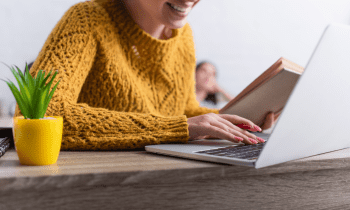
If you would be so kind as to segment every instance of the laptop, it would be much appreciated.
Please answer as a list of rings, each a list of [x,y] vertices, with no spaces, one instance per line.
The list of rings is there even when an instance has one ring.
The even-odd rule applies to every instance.
[[[297,82],[278,120],[269,135],[262,133],[253,133],[267,141],[254,145],[246,145],[234,143],[226,140],[202,140],[190,141],[185,144],[170,144],[150,145],[145,147],[146,151],[160,154],[192,159],[228,164],[249,166],[257,168],[265,167],[289,161],[342,149],[350,147],[350,138],[347,131],[350,126],[350,26],[334,23],[326,27],[303,73]]]

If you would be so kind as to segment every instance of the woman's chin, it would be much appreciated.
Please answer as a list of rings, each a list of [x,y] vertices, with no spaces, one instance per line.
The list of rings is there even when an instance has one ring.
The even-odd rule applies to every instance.
[[[168,21],[170,20],[166,21],[167,22],[163,25],[166,25],[167,28],[174,29],[178,29],[184,27],[186,25],[187,21],[185,18],[184,20]]]

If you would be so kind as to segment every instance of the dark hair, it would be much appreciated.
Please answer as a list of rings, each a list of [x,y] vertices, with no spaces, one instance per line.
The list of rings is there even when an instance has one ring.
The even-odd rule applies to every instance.
[[[207,97],[203,100],[206,101],[213,103],[215,106],[218,102],[217,95],[216,93],[209,93],[208,95],[207,93]],[[215,69],[216,69],[214,65],[210,62],[206,61],[203,61],[199,63],[196,66],[196,74],[200,68],[205,64],[209,64],[213,65]],[[218,73],[215,73],[215,77],[216,75]]]

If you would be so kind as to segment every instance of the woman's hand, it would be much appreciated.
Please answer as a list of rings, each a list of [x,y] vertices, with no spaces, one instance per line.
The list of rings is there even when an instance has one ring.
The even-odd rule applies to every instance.
[[[207,136],[216,138],[225,139],[237,143],[242,142],[246,144],[255,144],[260,142],[264,142],[264,139],[258,137],[244,129],[240,128],[241,127],[246,128],[251,131],[255,132],[257,131],[261,131],[261,128],[249,120],[245,119],[236,115],[220,114],[209,113],[204,115],[188,118],[188,125],[190,140],[201,139]]]

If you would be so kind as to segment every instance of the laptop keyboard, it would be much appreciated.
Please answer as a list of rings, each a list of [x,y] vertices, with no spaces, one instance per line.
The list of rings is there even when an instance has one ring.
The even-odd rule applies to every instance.
[[[201,151],[196,152],[196,153],[207,154],[207,155],[220,156],[236,158],[243,159],[253,160],[257,159],[262,149],[266,142],[266,141],[262,143],[251,145],[250,145],[231,146],[227,147],[214,149]]]

